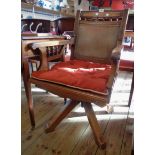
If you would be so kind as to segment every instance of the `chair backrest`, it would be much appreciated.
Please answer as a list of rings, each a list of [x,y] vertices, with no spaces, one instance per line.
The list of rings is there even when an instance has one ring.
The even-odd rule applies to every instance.
[[[63,31],[73,31],[74,27],[74,23],[75,19],[74,17],[59,17],[61,18],[56,18],[58,19],[54,20],[55,30],[56,28],[56,33],[57,35],[61,35],[65,32]]]
[[[82,59],[100,62],[109,61],[111,57],[112,50],[118,45],[122,44],[124,32],[127,20],[128,12],[128,10],[123,10],[117,11],[107,10],[103,12],[89,11],[82,11],[77,13],[74,30],[75,34],[75,44],[71,58],[72,59]]]

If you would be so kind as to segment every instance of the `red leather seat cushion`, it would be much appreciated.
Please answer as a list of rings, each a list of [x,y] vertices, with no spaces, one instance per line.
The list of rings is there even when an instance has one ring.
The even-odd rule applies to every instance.
[[[59,84],[64,85],[71,87],[80,89],[94,92],[102,94],[107,94],[107,92],[106,85],[111,72],[111,65],[102,64],[78,60],[72,60],[65,62],[61,62],[55,65],[48,71],[37,71],[32,73],[32,78],[34,78],[40,80],[51,82]]]

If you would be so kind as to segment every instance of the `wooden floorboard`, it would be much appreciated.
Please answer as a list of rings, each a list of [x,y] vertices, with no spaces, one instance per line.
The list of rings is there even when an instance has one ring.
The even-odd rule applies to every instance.
[[[89,126],[86,130],[82,137],[80,139],[78,143],[75,147],[72,153],[72,155],[76,155],[83,154],[87,155],[88,154],[95,154],[97,150],[98,147],[95,142],[94,138],[92,134],[92,129],[91,131],[90,124]],[[110,118],[111,114],[105,114],[105,112],[103,111],[99,111],[101,112],[95,112],[100,126],[102,129],[103,134],[104,132],[104,131],[106,128]]]
[[[120,150],[122,143],[123,137],[125,130],[126,121],[127,117],[127,114],[125,114],[124,115],[124,110],[127,113],[128,113],[128,107],[122,107],[124,108],[120,111],[123,111],[123,114],[119,113],[120,114],[116,113],[115,115],[115,109],[116,111],[118,107],[116,107],[115,106],[114,111],[111,116],[105,132],[104,131],[104,135],[107,145],[105,150],[99,149],[97,150],[96,155],[103,155],[101,154],[110,155],[120,155]],[[119,108],[120,110],[120,107]]]
[[[67,116],[54,131],[48,134],[44,133],[44,126],[48,120],[61,110],[63,106],[63,99],[54,95],[45,92],[33,87],[34,89],[33,94],[35,110],[36,122],[36,127],[33,131],[31,129],[24,89],[22,87],[22,92],[21,121],[22,151],[22,155],[130,155],[132,147],[133,134],[130,128],[133,124],[133,115],[132,108],[127,107],[127,105],[131,81],[132,76],[131,73],[123,72],[119,72],[118,78],[116,81],[110,104],[114,106],[114,111],[110,114],[105,113],[106,107],[100,108],[93,104],[93,108],[96,114],[97,118],[102,130],[104,136],[106,140],[107,146],[105,150],[99,149],[94,140],[93,135],[83,108],[79,105]]]
[[[128,118],[127,119],[125,131],[122,144],[121,153],[120,155],[131,155],[131,151],[133,148],[133,137],[134,131],[133,133],[134,129],[134,125],[133,112],[133,104],[131,104],[131,106],[129,110]]]

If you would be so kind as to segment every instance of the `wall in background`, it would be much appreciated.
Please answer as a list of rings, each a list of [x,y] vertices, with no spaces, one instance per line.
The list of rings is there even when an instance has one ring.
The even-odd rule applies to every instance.
[[[133,5],[132,5],[134,1],[135,0],[111,0],[112,2],[111,8],[114,10],[122,10],[126,8],[128,8],[133,9]],[[105,7],[110,7],[110,0],[104,0],[103,7],[102,5],[103,9]],[[92,3],[94,5],[98,6],[100,4],[100,0],[93,0]],[[129,5],[124,5],[123,3],[124,2],[127,4]]]
[[[29,18],[27,19],[33,18],[42,19],[53,20],[59,17],[64,16],[72,16],[75,14],[69,14],[69,13],[67,14],[60,11],[56,11],[43,8],[42,7],[34,6],[34,10],[33,8],[33,5],[31,4],[23,3],[22,1],[21,6],[21,14],[22,18]]]

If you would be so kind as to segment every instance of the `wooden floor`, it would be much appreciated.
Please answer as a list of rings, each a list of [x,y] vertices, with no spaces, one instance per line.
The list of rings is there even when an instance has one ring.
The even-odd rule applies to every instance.
[[[33,93],[35,109],[36,123],[36,127],[32,132],[31,129],[29,117],[26,100],[24,88],[22,85],[22,99],[21,114],[22,118],[21,122],[22,150],[22,155],[86,155],[130,155],[131,153],[133,137],[133,115],[132,104],[130,108],[126,106],[128,101],[129,94],[132,75],[131,73],[125,72],[120,71],[117,79],[115,85],[112,95],[110,104],[114,106],[113,112],[110,114],[105,114],[106,107],[100,108],[95,105],[93,107],[100,125],[102,129],[104,136],[106,140],[107,146],[105,150],[98,148],[94,140],[93,135],[83,108],[79,106],[74,109],[62,123],[58,126],[54,132],[48,134],[44,133],[44,126],[48,120],[54,116],[58,111],[60,111],[63,105],[63,99],[59,97],[49,93],[47,93],[43,90],[39,89],[35,87],[32,89]]]

